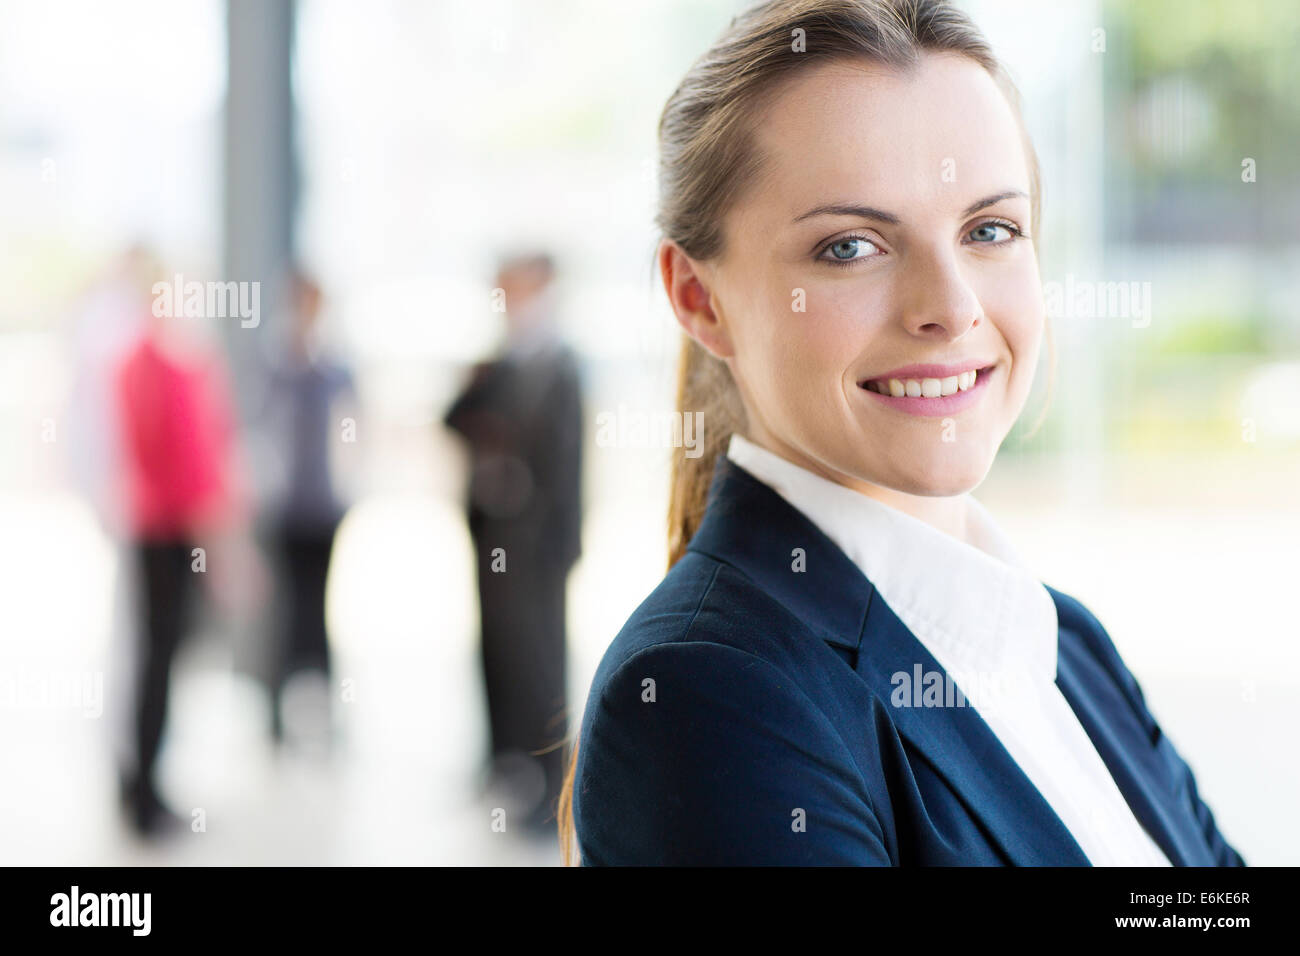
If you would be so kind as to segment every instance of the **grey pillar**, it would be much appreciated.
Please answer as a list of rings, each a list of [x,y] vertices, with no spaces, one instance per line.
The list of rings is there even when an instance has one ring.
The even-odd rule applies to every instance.
[[[244,328],[237,322],[223,325],[242,413],[247,414],[253,378],[260,374],[258,362],[263,340],[279,335],[273,327],[280,302],[280,276],[293,255],[293,234],[298,182],[294,151],[291,76],[295,0],[227,0],[228,74],[224,138],[224,197],[223,278],[227,281],[260,281],[261,323],[255,328]]]

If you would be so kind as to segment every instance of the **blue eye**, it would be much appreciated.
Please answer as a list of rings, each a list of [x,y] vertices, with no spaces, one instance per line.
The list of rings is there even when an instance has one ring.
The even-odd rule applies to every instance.
[[[968,235],[974,237],[978,235],[982,237],[975,239],[976,244],[1000,245],[1020,237],[1022,233],[1013,223],[1002,221],[988,221],[972,229]],[[1007,233],[1007,238],[1001,239],[996,239],[996,233],[999,229]]]
[[[838,266],[846,266],[879,253],[878,247],[866,237],[860,236],[849,236],[835,241],[826,246],[820,259]],[[866,246],[867,255],[856,254],[863,251]],[[831,253],[829,257],[825,256],[827,252]]]

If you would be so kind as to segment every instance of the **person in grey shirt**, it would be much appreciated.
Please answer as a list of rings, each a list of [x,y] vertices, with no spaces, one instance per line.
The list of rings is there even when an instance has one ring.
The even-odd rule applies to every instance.
[[[314,279],[297,269],[290,276],[291,325],[284,355],[270,368],[267,395],[268,426],[281,459],[283,481],[273,500],[270,536],[282,566],[282,589],[286,596],[270,669],[271,733],[277,744],[285,741],[286,686],[296,674],[315,670],[328,689],[331,670],[325,616],[325,592],[335,534],[347,508],[338,491],[334,466],[335,446],[347,446],[355,434],[355,423],[340,413],[341,402],[356,400],[353,376],[344,363],[323,353],[318,332],[322,300],[321,289]],[[315,718],[323,728],[328,728],[330,694],[317,699]]]

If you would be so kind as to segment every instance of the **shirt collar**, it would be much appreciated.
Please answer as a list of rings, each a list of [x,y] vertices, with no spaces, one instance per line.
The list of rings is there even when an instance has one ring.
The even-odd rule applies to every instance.
[[[947,670],[977,673],[1027,673],[1034,681],[1051,683],[1056,678],[1058,625],[1055,605],[1045,587],[1029,570],[987,510],[971,495],[965,494],[971,544],[955,538],[898,509],[822,477],[771,452],[738,434],[732,434],[727,456],[803,513],[854,562],[900,619]]]

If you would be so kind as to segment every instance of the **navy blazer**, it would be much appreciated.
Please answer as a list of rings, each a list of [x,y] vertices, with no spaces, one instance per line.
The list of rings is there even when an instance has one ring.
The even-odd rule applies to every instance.
[[[634,613],[608,649],[595,675],[581,724],[573,806],[583,865],[814,865],[1090,865],[1078,842],[972,706],[892,707],[892,674],[943,669],[880,597],[858,567],[801,512],[723,454],[715,467],[706,514],[686,553]],[[1140,689],[1097,619],[1078,601],[1049,587],[1060,621],[1057,683],[1137,818],[1175,866],[1246,865],[1220,833],[1190,770],[1147,709]],[[801,572],[791,552],[801,548],[806,560]]]

